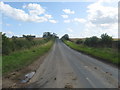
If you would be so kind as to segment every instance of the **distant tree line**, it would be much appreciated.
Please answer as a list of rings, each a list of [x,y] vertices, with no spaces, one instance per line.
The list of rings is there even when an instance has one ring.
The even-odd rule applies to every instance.
[[[113,38],[105,33],[104,35],[103,33],[99,39],[97,36],[93,36],[88,38],[83,39],[85,40],[81,39],[76,40],[76,42],[74,43],[79,44],[83,44],[87,46],[94,47],[110,47],[108,48],[114,47],[120,49],[120,40],[116,41],[113,40]],[[65,40],[70,40],[68,34],[66,34],[60,39]]]
[[[47,38],[51,39],[54,38],[58,38],[57,34],[56,33],[44,32],[43,34],[43,38]]]
[[[112,41],[113,41],[112,37],[108,35],[105,33],[106,34],[102,34],[101,37],[102,38],[99,38],[95,36],[89,37],[91,38],[86,38],[84,42],[85,45],[93,47],[100,47],[98,46],[103,47],[112,47]]]
[[[33,46],[42,44],[47,42],[52,39],[53,39],[53,35],[55,37],[57,37],[56,34],[52,35],[54,34],[50,34],[50,36],[45,34],[44,32],[43,37],[45,38],[41,39],[36,39],[36,36],[32,35],[24,35],[21,37],[13,36],[10,38],[6,36],[6,35],[1,33],[2,35],[1,34],[2,38],[2,53],[3,55],[7,55],[15,51],[17,51],[23,49],[28,49],[32,47]]]

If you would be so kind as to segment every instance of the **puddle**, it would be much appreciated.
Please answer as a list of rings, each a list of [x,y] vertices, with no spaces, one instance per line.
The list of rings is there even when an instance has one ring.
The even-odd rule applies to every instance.
[[[26,74],[24,78],[21,82],[22,83],[26,83],[34,76],[35,72],[31,72],[27,74]]]

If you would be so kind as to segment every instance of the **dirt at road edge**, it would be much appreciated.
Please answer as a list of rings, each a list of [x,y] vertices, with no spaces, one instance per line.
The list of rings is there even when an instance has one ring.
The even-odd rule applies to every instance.
[[[23,79],[25,75],[25,74],[29,73],[33,71],[36,71],[42,63],[43,62],[45,57],[47,56],[49,52],[47,52],[47,53],[42,56],[41,56],[31,64],[30,65],[23,68],[10,73],[2,77],[2,88],[24,88],[27,84],[28,83],[23,83],[25,84],[21,83],[22,78]]]

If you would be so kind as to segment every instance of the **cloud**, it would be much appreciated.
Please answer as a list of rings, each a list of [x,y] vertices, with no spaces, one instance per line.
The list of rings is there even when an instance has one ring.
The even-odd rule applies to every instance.
[[[68,18],[68,15],[60,15],[64,18]]]
[[[70,20],[64,20],[64,23],[70,23],[72,21]]]
[[[67,14],[75,14],[75,12],[69,9],[63,9],[63,12]]]
[[[9,37],[11,37],[15,34],[13,32],[9,31],[5,32],[1,32],[4,33]]]
[[[107,4],[109,4],[111,0],[103,1],[104,0],[100,1],[100,0],[99,1],[95,3],[88,6],[87,8],[88,8],[87,12],[89,13],[88,16],[89,21],[90,21],[94,24],[103,24],[108,23],[106,24],[111,23],[109,24],[117,22],[118,16],[118,8],[116,7],[107,6]]]
[[[32,3],[34,4],[31,3],[27,5],[24,5],[23,8],[25,8],[29,10],[29,14],[32,15],[40,15],[45,13],[45,10],[41,5],[37,4]]]
[[[49,20],[49,22],[53,23],[57,23],[57,21],[55,20]]]
[[[0,2],[0,12],[1,12],[5,15],[9,17],[14,18],[14,19],[26,22],[36,22],[41,23],[42,22],[46,22],[50,21],[51,23],[50,19],[52,18],[52,15],[45,14],[45,10],[42,6],[38,4],[34,4],[30,3],[31,4],[25,5],[23,7],[24,9],[28,9],[29,13],[27,13],[23,10],[22,9],[18,9],[14,8],[7,4],[5,4],[2,2]],[[52,22],[53,24],[53,21]]]
[[[52,15],[46,14],[45,13],[45,17],[49,19],[53,18]]]
[[[23,10],[12,8],[12,7],[8,5],[3,3],[4,2],[0,2],[0,11],[7,16],[14,18],[18,20],[20,20],[24,21],[28,20],[29,15],[24,12]]]
[[[88,8],[87,13],[88,11],[87,21],[85,27],[86,27],[84,32],[86,33],[83,33],[87,36],[91,36],[95,35],[99,36],[104,33],[106,33],[114,37],[118,37],[118,23],[117,25],[118,21],[118,6],[117,8],[118,1],[116,0],[100,0],[96,2],[93,2],[95,3],[89,5],[87,8]]]
[[[76,37],[76,35],[72,33],[71,34],[70,32],[69,37],[72,38]]]
[[[68,33],[69,32],[73,32],[74,31],[70,28],[67,28]]]
[[[72,21],[83,23],[87,22],[86,21],[86,20],[82,18],[74,18],[75,19]]]
[[[73,19],[69,20],[71,19],[64,20],[64,23],[77,22],[81,23],[85,23],[87,21],[85,19],[81,18],[75,18]]]

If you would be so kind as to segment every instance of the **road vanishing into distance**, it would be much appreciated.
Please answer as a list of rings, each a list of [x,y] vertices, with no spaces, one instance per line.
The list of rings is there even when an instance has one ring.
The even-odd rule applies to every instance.
[[[29,88],[117,88],[118,86],[118,70],[117,68],[110,65],[104,63],[91,57],[78,52],[72,49],[67,46],[61,41],[58,39],[57,39],[51,50],[48,55],[40,66],[36,72],[36,73],[30,81],[29,83],[31,83],[26,87]]]

